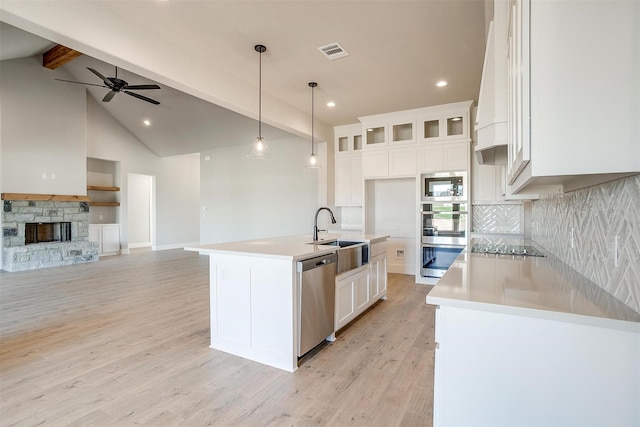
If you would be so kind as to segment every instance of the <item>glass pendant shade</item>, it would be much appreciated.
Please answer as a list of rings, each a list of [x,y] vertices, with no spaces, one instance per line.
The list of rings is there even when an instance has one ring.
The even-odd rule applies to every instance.
[[[319,168],[318,160],[316,155],[315,154],[311,154],[308,159],[307,161],[306,168],[315,169]]]
[[[265,143],[261,133],[262,126],[261,113],[262,75],[262,53],[266,51],[266,47],[263,45],[257,45],[253,48],[260,54],[259,77],[259,111],[258,132],[258,136],[255,141],[252,145],[247,157],[264,158],[269,157],[270,153],[268,145]]]
[[[311,89],[312,95],[311,110],[312,114],[311,115],[312,119],[311,134],[311,153],[306,163],[305,167],[309,169],[315,169],[319,168],[319,164],[318,159],[314,151],[314,88],[318,86],[316,82],[311,82],[308,84]]]
[[[265,143],[263,138],[259,136],[252,145],[248,156],[253,157],[257,157],[261,158],[270,156],[269,146]]]

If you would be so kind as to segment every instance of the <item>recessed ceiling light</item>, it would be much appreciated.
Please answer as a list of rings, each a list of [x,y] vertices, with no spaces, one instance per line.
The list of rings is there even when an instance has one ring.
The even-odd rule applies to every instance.
[[[330,101],[325,104],[329,107],[334,107],[336,105],[335,102],[331,101]]]
[[[436,86],[439,87],[443,87],[447,85],[447,82],[443,80],[438,82],[437,82]]]
[[[146,126],[150,126],[151,125],[151,121],[147,119],[146,118],[143,122]]]

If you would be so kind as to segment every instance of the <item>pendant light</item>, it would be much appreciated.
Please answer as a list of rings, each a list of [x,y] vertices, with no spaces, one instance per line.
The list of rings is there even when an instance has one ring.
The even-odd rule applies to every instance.
[[[262,83],[262,54],[268,49],[263,45],[255,45],[254,49],[260,54],[259,79],[259,115],[258,132],[258,136],[255,141],[252,145],[250,152],[248,154],[249,157],[264,158],[270,156],[269,146],[265,143],[261,133],[262,127],[261,113]]]
[[[311,116],[312,120],[311,129],[311,154],[307,161],[306,168],[317,169],[319,166],[317,157],[314,151],[314,89],[318,84],[314,82],[307,83],[311,89]]]

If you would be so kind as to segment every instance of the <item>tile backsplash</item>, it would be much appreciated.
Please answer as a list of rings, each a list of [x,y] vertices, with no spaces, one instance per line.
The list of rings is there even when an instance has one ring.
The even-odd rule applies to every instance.
[[[523,226],[524,222],[524,210],[522,204],[492,204],[490,205],[473,205],[472,224],[472,231],[476,233],[524,234],[524,230]]]
[[[640,174],[631,177],[565,194],[546,195],[533,203],[532,214],[532,239],[565,263],[637,312],[640,312]]]

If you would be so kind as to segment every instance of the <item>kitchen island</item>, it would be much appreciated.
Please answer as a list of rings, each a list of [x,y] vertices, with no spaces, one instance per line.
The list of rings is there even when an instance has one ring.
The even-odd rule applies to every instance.
[[[371,254],[369,262],[349,272],[336,276],[336,282],[346,282],[352,277],[364,277],[362,292],[351,289],[352,302],[336,301],[335,331],[344,325],[345,316],[340,311],[347,307],[364,310],[380,299],[386,298],[386,254],[384,250],[388,236],[357,233],[324,234],[318,242],[313,242],[310,235],[290,236],[206,245],[184,249],[197,251],[210,257],[210,301],[211,347],[229,353],[292,372],[298,368],[298,289],[300,278],[296,268],[296,262],[337,252],[339,247],[326,244],[333,240],[346,240],[363,242],[381,249]],[[356,302],[357,295],[366,296],[365,301]],[[336,300],[345,294],[336,293]]]
[[[552,256],[532,257],[470,253],[464,251],[426,297],[426,303],[436,305],[436,342],[434,400],[434,425],[514,426],[521,425],[569,426],[640,425],[640,315]]]

